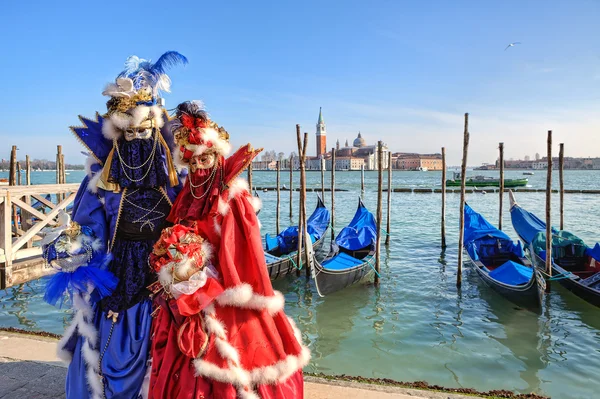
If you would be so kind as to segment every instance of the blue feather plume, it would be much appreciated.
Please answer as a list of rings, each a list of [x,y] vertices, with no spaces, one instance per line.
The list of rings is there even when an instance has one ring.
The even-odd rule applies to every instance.
[[[151,72],[155,74],[162,74],[166,73],[167,69],[179,65],[186,65],[188,62],[187,58],[181,54],[175,51],[169,51],[161,55],[159,59],[151,67]]]
[[[125,63],[125,69],[119,75],[119,77],[127,77],[133,80],[135,89],[137,90],[146,85],[151,86],[155,95],[159,89],[168,91],[170,81],[166,75],[166,71],[173,66],[188,64],[187,58],[181,54],[175,51],[168,51],[159,57],[159,58],[154,64],[149,60],[143,59],[136,56],[132,56],[127,59]]]

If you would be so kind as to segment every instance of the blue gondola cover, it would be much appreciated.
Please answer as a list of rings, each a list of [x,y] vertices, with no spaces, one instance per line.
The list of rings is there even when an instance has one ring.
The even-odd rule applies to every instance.
[[[281,232],[275,237],[271,237],[268,233],[265,237],[266,251],[279,247],[281,253],[288,253],[296,250],[298,246],[298,226],[290,226]],[[330,220],[330,213],[328,209],[324,207],[317,207],[307,221],[307,230],[313,243],[320,239],[329,226]]]
[[[510,212],[513,226],[518,235],[523,238],[526,242],[527,245],[532,242],[537,233],[546,231],[546,223],[533,214],[518,206],[513,206]],[[556,229],[552,228],[553,235],[557,233]]]
[[[359,250],[367,247],[375,243],[377,235],[377,226],[374,216],[361,204],[349,225],[343,228],[337,236],[335,241],[337,245],[348,250]]]
[[[521,265],[512,261],[508,261],[503,264],[489,273],[489,276],[496,280],[509,285],[522,285],[527,283],[531,280],[533,273],[533,268]]]
[[[600,244],[598,243],[597,242],[593,248],[587,248],[585,251],[585,255],[589,256],[596,260],[596,261],[600,261]]]
[[[508,235],[495,227],[487,221],[484,217],[473,210],[469,205],[465,204],[464,214],[465,218],[464,235],[464,245],[472,260],[480,260],[480,258],[493,258],[501,248],[504,250],[512,253],[519,257],[524,257],[524,252],[521,243],[515,244]]]

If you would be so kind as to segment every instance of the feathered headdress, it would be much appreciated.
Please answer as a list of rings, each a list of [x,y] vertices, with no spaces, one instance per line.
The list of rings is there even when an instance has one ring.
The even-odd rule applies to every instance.
[[[176,158],[177,161],[182,161],[184,165],[194,156],[209,152],[213,152],[224,156],[228,154],[231,148],[229,142],[229,135],[225,129],[214,122],[210,120],[200,101],[187,101],[178,105],[176,109],[176,119],[172,121],[171,127],[174,133],[175,141],[178,146]]]
[[[106,86],[102,94],[112,97],[107,104],[110,112],[118,111],[123,112],[140,104],[147,105],[152,105],[156,103],[156,100],[160,92],[170,92],[171,81],[166,72],[170,67],[188,64],[187,58],[181,54],[175,51],[169,51],[165,53],[154,63],[149,60],[143,59],[136,56],[130,56],[125,63],[125,68],[118,76],[115,83],[111,83]]]

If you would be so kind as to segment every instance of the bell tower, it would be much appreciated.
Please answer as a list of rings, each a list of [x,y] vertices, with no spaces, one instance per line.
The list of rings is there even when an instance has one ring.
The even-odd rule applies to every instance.
[[[316,156],[320,158],[325,154],[327,149],[326,136],[326,127],[322,115],[322,111],[320,106],[318,122],[316,126]]]

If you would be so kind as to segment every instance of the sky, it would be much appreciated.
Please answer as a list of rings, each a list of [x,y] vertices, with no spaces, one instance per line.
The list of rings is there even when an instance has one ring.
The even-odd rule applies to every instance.
[[[67,164],[83,162],[82,149],[67,127],[80,123],[77,116],[106,112],[106,98],[101,95],[104,85],[114,80],[129,55],[156,60],[164,51],[177,50],[189,58],[188,66],[171,69],[172,92],[165,95],[167,109],[185,100],[203,100],[212,118],[228,130],[234,147],[247,143],[287,153],[296,150],[295,124],[309,134],[309,156],[315,153],[315,132],[319,107],[323,108],[329,148],[338,140],[352,142],[359,130],[369,145],[382,139],[393,152],[438,152],[445,146],[450,166],[461,164],[464,113],[469,113],[469,166],[496,161],[498,142],[505,142],[505,159],[546,154],[546,132],[552,129],[555,154],[561,141],[565,143],[565,156],[600,156],[600,1],[353,1],[322,1],[130,2],[122,0],[85,2],[14,1],[4,5],[0,14],[0,76],[5,95],[0,96],[0,158],[8,158],[11,144],[19,146],[19,157],[54,159],[57,144],[62,144]],[[522,42],[504,51],[510,42]]]

